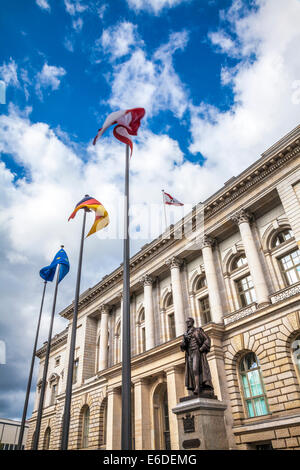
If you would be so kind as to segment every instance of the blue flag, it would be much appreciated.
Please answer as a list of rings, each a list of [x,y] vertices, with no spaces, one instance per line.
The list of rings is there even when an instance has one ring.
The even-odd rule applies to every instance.
[[[49,281],[52,282],[55,274],[57,265],[59,264],[60,265],[59,282],[64,278],[69,271],[70,267],[68,257],[64,249],[60,249],[55,256],[55,257],[50,265],[45,267],[40,270],[40,275],[45,281]]]

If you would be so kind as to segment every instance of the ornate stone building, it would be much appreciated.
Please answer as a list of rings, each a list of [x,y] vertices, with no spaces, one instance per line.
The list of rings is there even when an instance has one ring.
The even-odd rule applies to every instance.
[[[187,316],[193,316],[211,337],[212,347],[208,357],[216,395],[229,404],[224,416],[230,448],[247,449],[300,449],[300,177],[300,125],[262,154],[261,158],[238,176],[231,179],[217,192],[191,212],[184,227],[182,221],[173,226],[169,237],[164,234],[145,246],[131,258],[132,392],[132,410],[134,449],[178,449],[178,423],[172,409],[186,393],[184,385],[184,354],[179,347]],[[122,270],[122,265],[80,296],[69,444],[69,448],[120,449],[121,413],[121,358]],[[45,403],[40,438],[40,448],[59,449],[73,308],[71,304],[59,314],[69,321],[67,329],[53,338]],[[38,382],[35,407],[31,418],[27,446],[31,448],[39,394]],[[204,211],[204,228],[194,231],[197,211]],[[40,359],[39,378],[42,374],[45,351],[45,345],[36,353]],[[184,237],[175,236],[185,229]]]

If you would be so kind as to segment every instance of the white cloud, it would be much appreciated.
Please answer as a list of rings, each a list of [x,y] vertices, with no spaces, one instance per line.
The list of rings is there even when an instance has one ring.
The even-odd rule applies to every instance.
[[[184,3],[189,1],[191,0],[127,0],[128,6],[133,9],[137,11],[141,11],[145,10],[146,11],[153,12],[154,14],[158,14],[165,8],[171,8],[177,6],[182,3]]]
[[[208,36],[212,44],[218,47],[221,52],[225,53],[234,57],[238,55],[239,55],[239,50],[236,45],[234,41],[226,34],[222,31],[215,31],[217,32],[212,32],[208,34]]]
[[[61,77],[62,77],[67,73],[63,67],[58,67],[45,63],[41,71],[37,74],[36,79],[37,83],[36,84],[36,90],[39,96],[42,97],[42,89],[46,89],[49,88],[54,91],[58,89],[60,85],[61,81]]]
[[[83,12],[88,9],[88,6],[84,4],[83,4],[81,0],[64,0],[65,8],[68,13],[72,16],[79,14]]]
[[[36,0],[36,4],[42,9],[45,10],[50,11],[51,8],[49,2],[46,0]]]
[[[139,106],[145,107],[147,111],[147,115],[151,115],[163,109],[171,110],[175,115],[181,117],[187,108],[187,93],[184,86],[180,80],[174,69],[173,62],[173,55],[178,50],[183,50],[187,44],[188,38],[187,32],[172,33],[168,43],[163,45],[156,50],[151,59],[147,59],[145,51],[140,48],[136,49],[128,60],[120,64],[115,64],[114,69],[112,83],[112,92],[109,102],[112,107],[121,108],[127,108]]]
[[[189,149],[195,153],[200,152],[207,158],[206,167],[215,169],[215,175],[221,175],[225,180],[241,171],[258,158],[262,152],[299,123],[299,105],[293,98],[293,86],[300,77],[300,63],[295,52],[298,48],[300,37],[299,23],[300,19],[300,2],[296,0],[286,0],[283,9],[281,0],[266,1],[256,0],[255,9],[249,11],[245,9],[242,2],[235,0],[229,11],[223,13],[224,32],[220,34],[231,37],[235,44],[227,43],[227,54],[232,57],[232,52],[239,48],[240,60],[234,68],[223,66],[221,72],[222,83],[232,87],[234,102],[228,111],[224,112],[203,102],[198,106],[190,106],[192,141]],[[222,53],[226,52],[223,42]]]
[[[18,78],[17,65],[15,61],[11,58],[10,59],[8,63],[4,62],[2,66],[0,66],[0,76],[7,86],[11,85],[16,87],[20,86]]]
[[[123,56],[129,53],[132,46],[136,46],[141,43],[138,37],[137,30],[137,26],[129,22],[125,21],[115,25],[103,30],[102,37],[96,42],[96,46],[101,45],[105,53],[111,54],[112,58],[115,59]]]

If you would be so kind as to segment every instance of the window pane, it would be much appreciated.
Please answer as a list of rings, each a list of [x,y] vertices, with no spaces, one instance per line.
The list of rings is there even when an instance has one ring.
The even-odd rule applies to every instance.
[[[251,389],[251,392],[252,396],[255,396],[263,394],[262,384],[261,386],[261,384],[258,370],[254,370],[256,371],[248,372],[248,377]]]
[[[242,381],[243,383],[244,391],[246,398],[249,398],[250,396],[250,392],[248,382],[246,375],[242,375]]]
[[[255,412],[256,416],[259,416],[267,414],[267,407],[266,409],[265,399],[262,397],[252,400],[254,401]]]
[[[248,415],[250,418],[255,416],[254,413],[252,402],[249,400],[247,400],[246,403],[247,405]]]

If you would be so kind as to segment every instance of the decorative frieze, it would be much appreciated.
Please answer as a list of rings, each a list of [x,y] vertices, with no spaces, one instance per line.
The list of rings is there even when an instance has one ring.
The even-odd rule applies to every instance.
[[[235,322],[241,319],[254,313],[257,309],[256,304],[254,304],[249,307],[243,309],[231,315],[224,318],[224,321],[225,325]]]
[[[289,288],[288,288],[275,295],[271,296],[271,302],[274,304],[281,301],[285,300],[295,295],[300,293],[300,284],[297,285]]]

